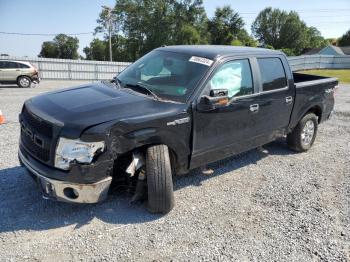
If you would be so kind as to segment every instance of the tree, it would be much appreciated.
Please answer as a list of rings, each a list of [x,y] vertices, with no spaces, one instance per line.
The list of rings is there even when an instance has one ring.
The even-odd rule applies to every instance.
[[[122,34],[128,41],[125,44],[126,51],[131,55],[131,59],[134,60],[146,53],[154,49],[163,45],[182,44],[190,44],[207,43],[206,38],[207,34],[206,29],[206,14],[204,9],[202,0],[184,0],[180,1],[168,0],[119,0],[115,6],[116,19],[119,23]]]
[[[58,52],[57,45],[52,41],[45,41],[47,42],[43,42],[39,56],[39,57],[52,58],[58,58]]]
[[[313,27],[307,27],[305,23],[302,21],[297,13],[293,11],[289,12],[290,13],[269,7],[261,11],[253,23],[251,28],[254,35],[262,45],[270,45],[277,49],[290,49],[294,54],[299,54],[306,48],[323,47],[326,43],[317,29]]]
[[[233,40],[237,39],[239,32],[243,30],[244,24],[243,20],[238,13],[232,10],[230,6],[225,6],[222,8],[216,8],[214,17],[208,21],[208,30],[210,34],[210,40],[211,44],[226,45],[230,45]]]
[[[58,53],[59,58],[66,59],[78,59],[79,57],[78,51],[79,45],[79,41],[77,37],[74,37],[68,36],[64,34],[60,34],[56,36],[55,35],[54,41],[57,45]]]
[[[77,51],[79,46],[79,42],[78,38],[65,35],[66,34],[58,34],[60,35],[56,35],[52,42],[45,42],[42,44],[42,48],[39,55],[41,57],[53,58],[70,59],[78,59],[79,57],[78,51]]]
[[[92,40],[89,47],[85,47],[83,50],[84,54],[85,53],[87,61],[88,60],[92,60],[105,61],[107,56],[106,55],[106,41],[101,40],[97,38],[96,38]]]
[[[317,28],[313,27],[308,27],[307,30],[307,44],[306,48],[322,48],[328,45],[328,41],[322,37],[320,32]]]
[[[349,46],[350,44],[350,28],[338,41],[338,46]]]

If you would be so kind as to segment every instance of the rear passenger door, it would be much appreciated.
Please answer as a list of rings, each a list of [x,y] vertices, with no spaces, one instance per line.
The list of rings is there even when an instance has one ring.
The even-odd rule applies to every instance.
[[[2,77],[4,81],[16,81],[17,77],[20,73],[20,68],[19,70],[18,65],[16,62],[8,61],[6,63],[5,61],[4,67],[0,70],[2,70],[3,77]]]
[[[261,119],[265,124],[261,126],[261,130],[257,130],[257,132],[266,137],[266,141],[269,141],[282,134],[289,124],[291,114],[293,106],[294,92],[294,88],[290,87],[286,70],[283,64],[281,57],[256,57],[257,63],[260,74],[260,90],[256,101],[259,106],[259,110]]]

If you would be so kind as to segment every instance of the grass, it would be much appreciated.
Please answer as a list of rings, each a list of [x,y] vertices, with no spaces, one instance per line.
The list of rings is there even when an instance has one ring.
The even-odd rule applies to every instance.
[[[342,83],[346,84],[350,84],[350,69],[341,69],[337,70],[323,69],[311,70],[299,71],[300,73],[304,73],[313,75],[317,75],[329,77],[333,77],[338,78],[339,82]]]

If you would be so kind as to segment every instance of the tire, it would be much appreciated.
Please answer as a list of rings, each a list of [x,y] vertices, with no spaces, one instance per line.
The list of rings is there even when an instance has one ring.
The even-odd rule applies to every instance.
[[[318,126],[318,120],[317,116],[313,113],[308,113],[302,118],[294,129],[291,133],[287,135],[287,143],[290,149],[291,149],[297,152],[304,152],[310,149],[312,146],[315,140],[317,134]]]
[[[146,172],[148,192],[148,211],[151,213],[160,213],[165,214],[172,210],[174,206],[174,198],[172,176],[172,172],[170,160],[168,147],[165,145],[156,145],[148,148],[146,154]]]
[[[22,88],[27,88],[31,87],[32,81],[29,77],[25,76],[22,76],[18,77],[17,81],[17,85]]]

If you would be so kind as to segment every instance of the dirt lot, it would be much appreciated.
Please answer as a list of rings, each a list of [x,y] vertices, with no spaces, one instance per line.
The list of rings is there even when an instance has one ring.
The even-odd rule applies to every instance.
[[[148,214],[143,205],[129,205],[129,196],[124,193],[113,192],[105,203],[93,205],[75,205],[53,202],[42,199],[35,185],[18,163],[17,152],[19,133],[18,114],[25,99],[55,88],[77,84],[77,82],[45,82],[35,89],[22,89],[14,87],[0,86],[0,107],[8,121],[0,127],[0,261],[63,261],[76,260],[99,261],[103,260],[126,261],[193,261],[202,260],[233,261],[350,261],[350,86],[341,86],[336,95],[336,113],[331,120],[320,126],[318,136],[312,149],[308,153],[296,154],[287,149],[283,139],[265,146],[269,153],[254,150],[213,164],[215,172],[212,176],[204,176],[195,171],[186,176],[175,179],[175,190],[176,206],[170,214],[162,216]]]

